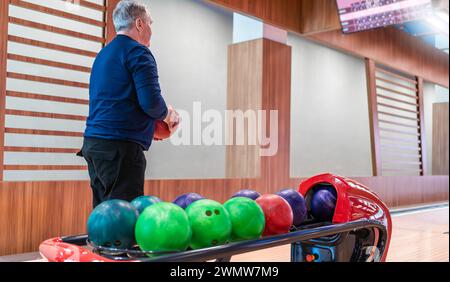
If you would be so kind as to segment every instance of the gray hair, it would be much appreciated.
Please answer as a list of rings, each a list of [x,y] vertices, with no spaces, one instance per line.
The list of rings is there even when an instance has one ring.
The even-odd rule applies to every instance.
[[[143,18],[145,15],[149,15],[149,12],[147,6],[141,2],[136,0],[121,0],[117,5],[113,13],[113,21],[116,32],[130,29],[135,21],[139,18]]]

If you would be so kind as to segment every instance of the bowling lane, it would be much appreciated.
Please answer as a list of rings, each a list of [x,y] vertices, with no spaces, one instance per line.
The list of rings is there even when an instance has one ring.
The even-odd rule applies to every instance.
[[[396,215],[392,217],[394,227],[390,250],[388,257],[388,262],[449,262],[449,207],[442,208]]]
[[[449,262],[449,206],[443,208],[424,210],[400,214],[394,214],[392,218],[393,222],[393,231],[391,243],[387,261],[392,262]],[[282,246],[280,247],[240,255],[232,258],[233,262],[290,262],[290,246]]]

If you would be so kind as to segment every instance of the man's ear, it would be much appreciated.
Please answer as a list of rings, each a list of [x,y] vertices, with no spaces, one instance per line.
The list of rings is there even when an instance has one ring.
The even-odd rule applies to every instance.
[[[142,31],[143,27],[143,22],[141,18],[137,18],[135,22],[136,26],[136,27],[139,32]]]

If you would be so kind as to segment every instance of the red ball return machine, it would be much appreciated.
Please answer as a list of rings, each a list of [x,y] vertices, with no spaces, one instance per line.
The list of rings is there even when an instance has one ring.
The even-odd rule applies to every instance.
[[[310,209],[311,196],[318,187],[328,186],[336,190],[337,200],[332,222],[320,222],[309,214],[307,220],[300,226],[293,227],[289,233],[248,241],[238,242],[204,249],[173,253],[161,253],[143,252],[137,247],[132,250],[124,250],[95,246],[89,241],[86,235],[49,239],[41,244],[39,249],[42,256],[50,262],[198,262],[214,260],[220,262],[230,261],[232,256],[279,246],[291,244],[291,262],[384,262],[387,256],[392,230],[392,223],[389,210],[379,197],[364,186],[350,179],[330,174],[322,174],[303,181],[299,187],[299,191],[305,198],[307,209]]]

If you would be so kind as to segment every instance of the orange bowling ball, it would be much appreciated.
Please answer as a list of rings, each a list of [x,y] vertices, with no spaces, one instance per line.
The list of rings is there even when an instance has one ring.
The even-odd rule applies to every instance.
[[[157,141],[161,141],[167,139],[171,136],[171,132],[169,129],[169,128],[168,124],[163,121],[157,120],[155,123],[155,127],[153,139]]]

